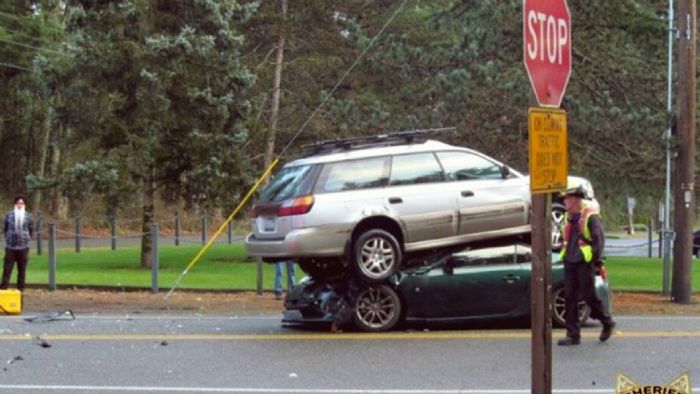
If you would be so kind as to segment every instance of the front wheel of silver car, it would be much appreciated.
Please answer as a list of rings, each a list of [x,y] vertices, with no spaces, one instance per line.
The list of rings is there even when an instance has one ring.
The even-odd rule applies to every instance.
[[[364,232],[358,236],[354,243],[353,250],[353,258],[352,265],[355,272],[359,279],[371,284],[378,284],[383,282],[389,278],[398,270],[402,256],[401,250],[398,242],[392,234],[386,231],[378,229],[373,229]]]
[[[553,309],[552,318],[555,325],[561,327],[565,327],[565,310],[566,306],[565,297],[565,290],[563,286],[559,286],[553,291],[552,296]],[[590,307],[582,300],[579,304],[579,320],[581,324],[584,324],[588,319],[590,315]]]
[[[374,332],[380,332],[387,331],[394,327],[400,319],[401,309],[401,302],[395,290],[386,285],[368,286],[361,291],[356,300],[354,305],[353,320],[356,326],[363,331]]]

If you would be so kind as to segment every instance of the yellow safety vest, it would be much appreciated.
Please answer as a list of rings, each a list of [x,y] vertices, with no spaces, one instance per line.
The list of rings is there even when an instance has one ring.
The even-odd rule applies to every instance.
[[[579,238],[578,245],[586,263],[590,263],[593,257],[592,240],[590,231],[588,227],[589,218],[595,215],[599,215],[598,210],[594,207],[584,205],[581,213],[581,217],[578,222],[579,227],[579,231],[583,236]],[[560,257],[563,261],[566,253],[568,242],[569,244],[572,223],[568,222],[568,211],[565,216],[566,224],[564,231],[564,235],[562,248],[560,252]]]

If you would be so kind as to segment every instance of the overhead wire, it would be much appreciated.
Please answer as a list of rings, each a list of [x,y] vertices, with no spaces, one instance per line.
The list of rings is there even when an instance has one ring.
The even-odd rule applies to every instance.
[[[63,52],[53,50],[45,48],[38,47],[13,41],[0,38],[0,42],[3,42],[19,46],[46,52],[68,57],[72,56],[68,54]]]
[[[379,31],[372,39],[364,50],[360,54],[345,72],[340,79],[306,120],[299,129],[266,169],[261,176],[252,187],[234,210],[200,251],[190,262],[185,269],[180,275],[164,298],[167,300],[172,294],[182,279],[199,260],[228,224],[239,211],[248,201],[253,194],[268,176],[279,162],[284,153],[290,148],[293,143],[306,128],[310,122],[325,104],[332,95],[344,81],[350,73],[364,56],[372,47],[388,26],[407,4],[408,0],[404,0],[392,15],[387,20]]]

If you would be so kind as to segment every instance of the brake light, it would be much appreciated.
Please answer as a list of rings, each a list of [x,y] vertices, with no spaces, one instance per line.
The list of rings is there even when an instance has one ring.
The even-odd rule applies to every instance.
[[[300,215],[308,213],[311,209],[313,205],[314,201],[314,196],[305,196],[285,201],[280,207],[278,211],[278,216],[283,216]]]
[[[602,279],[606,279],[607,275],[606,269],[605,266],[601,266],[599,270],[599,273]]]

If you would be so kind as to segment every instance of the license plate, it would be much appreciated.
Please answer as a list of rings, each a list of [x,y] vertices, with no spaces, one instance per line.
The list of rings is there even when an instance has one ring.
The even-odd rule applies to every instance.
[[[275,219],[271,218],[263,218],[262,221],[262,227],[264,232],[274,232],[275,230]]]

